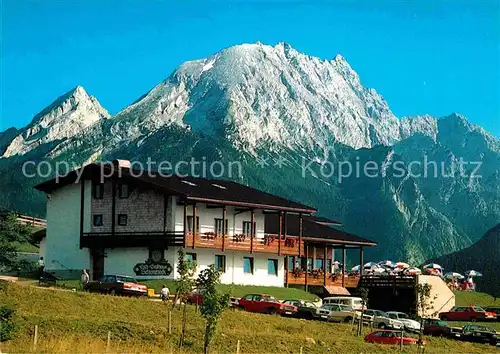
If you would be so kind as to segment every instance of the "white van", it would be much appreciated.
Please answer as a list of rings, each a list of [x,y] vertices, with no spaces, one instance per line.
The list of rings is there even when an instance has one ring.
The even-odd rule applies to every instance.
[[[357,311],[361,311],[363,308],[362,302],[362,298],[358,297],[349,297],[345,296],[347,297],[327,297],[323,299],[323,305],[330,304],[346,305],[351,307],[353,310]],[[366,310],[367,309],[366,304],[365,303],[364,309]]]

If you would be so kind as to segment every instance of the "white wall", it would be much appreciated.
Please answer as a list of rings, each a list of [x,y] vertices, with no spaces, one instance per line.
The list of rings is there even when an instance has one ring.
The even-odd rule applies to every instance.
[[[196,275],[204,269],[208,268],[208,266],[215,263],[215,255],[226,255],[226,270],[221,277],[221,282],[225,284],[252,285],[273,286],[284,287],[284,257],[271,254],[262,254],[256,253],[252,254],[244,252],[232,251],[221,252],[221,250],[196,248],[194,250],[190,248],[186,248],[185,253],[196,253],[197,261],[197,270]],[[250,274],[244,273],[243,262],[243,257],[254,257],[254,274]],[[278,275],[268,275],[268,259],[274,259],[278,260]],[[178,277],[177,269],[175,266],[175,276]]]
[[[212,209],[208,209],[205,204],[197,203],[197,216],[199,217],[200,227],[200,233],[214,231],[215,225],[215,218],[222,219],[222,208]],[[229,235],[240,234],[243,230],[243,221],[251,221],[251,212],[249,211],[237,214],[234,206],[228,206],[227,209],[228,229]],[[175,214],[173,218],[176,231],[183,231],[184,211],[184,206],[174,202],[175,208]],[[264,215],[262,210],[255,210],[254,215],[254,220],[256,223],[256,238],[264,238]],[[193,207],[188,205],[187,214],[189,216],[193,216]]]
[[[80,249],[80,199],[81,189],[80,184],[70,184],[53,192],[47,202],[47,233],[44,250],[45,267],[47,271],[54,271],[66,274],[71,270],[76,272],[75,277],[79,277],[82,269],[90,267],[90,257],[88,249]]]
[[[140,248],[134,247],[132,248],[125,248],[105,249],[104,268],[104,274],[110,274],[127,275],[135,277],[138,279],[171,279],[174,275],[173,271],[170,276],[137,276],[133,270],[134,266],[138,263],[143,263],[149,258],[149,252],[148,248]],[[176,259],[172,257],[173,255],[172,249],[165,250],[164,257],[173,266]]]

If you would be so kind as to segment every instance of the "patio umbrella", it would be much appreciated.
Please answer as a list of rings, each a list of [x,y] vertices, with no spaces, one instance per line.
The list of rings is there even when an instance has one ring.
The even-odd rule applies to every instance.
[[[453,280],[454,279],[462,279],[465,277],[462,274],[454,272],[449,272],[443,275],[447,279]]]
[[[379,267],[374,269],[373,268],[373,272],[376,274],[381,274],[386,272],[387,270],[384,268]]]
[[[407,274],[412,275],[418,275],[422,274],[422,272],[419,268],[413,267],[406,270],[406,272]]]
[[[441,270],[442,268],[439,264],[431,263],[426,265],[422,268],[427,269],[436,269]]]
[[[358,265],[354,267],[351,269],[351,272],[359,272],[361,267],[359,266],[361,265]]]
[[[379,266],[376,264],[378,263],[373,262],[369,262],[365,264],[364,264],[363,268],[367,269],[371,269],[371,268]]]
[[[401,268],[403,269],[410,268],[410,265],[406,263],[402,262],[397,262],[395,265],[396,268]]]
[[[389,260],[385,260],[387,261],[382,261],[378,263],[379,266],[388,267],[390,267],[391,268],[395,266],[395,263]]]
[[[396,268],[392,271],[395,273],[399,273],[402,272],[406,270],[406,268],[398,267],[400,268]]]
[[[479,272],[474,270],[470,270],[464,273],[468,276],[478,276],[478,277],[482,276],[482,273]]]

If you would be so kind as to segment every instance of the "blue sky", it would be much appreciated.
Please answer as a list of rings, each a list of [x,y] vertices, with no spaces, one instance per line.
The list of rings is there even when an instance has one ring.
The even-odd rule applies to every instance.
[[[300,51],[323,58],[332,58],[340,52],[359,74],[364,85],[375,88],[387,101],[397,116],[424,114],[442,116],[454,112],[463,113],[471,121],[500,137],[500,2],[495,0],[467,1],[367,1],[357,2],[239,1],[169,1],[153,2],[125,1],[53,1],[1,0],[1,42],[0,131],[12,126],[21,127],[29,123],[33,116],[60,95],[77,85],[82,85],[113,114],[132,102],[166,77],[182,62],[205,57],[231,45],[259,41],[271,45],[283,40]]]

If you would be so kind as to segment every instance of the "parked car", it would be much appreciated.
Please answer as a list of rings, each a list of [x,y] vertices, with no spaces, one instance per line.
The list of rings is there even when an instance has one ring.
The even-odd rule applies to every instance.
[[[451,338],[460,336],[462,329],[458,327],[450,327],[448,323],[442,320],[429,318],[424,318],[424,323],[423,334],[426,335],[444,337],[449,337]]]
[[[289,316],[294,315],[297,311],[297,307],[289,304],[284,304],[280,302],[274,297],[270,295],[264,294],[247,294],[241,298],[238,302],[238,308],[246,311],[272,314],[289,315]]]
[[[480,343],[484,343],[496,346],[496,345],[500,343],[500,338],[496,332],[493,328],[481,325],[474,324],[470,324],[464,326],[460,335],[459,339],[463,341]]]
[[[316,317],[318,308],[313,302],[295,299],[290,299],[288,300],[284,300],[283,303],[284,304],[295,306],[297,308],[297,312],[294,315],[294,317],[308,319],[312,319]]]
[[[402,322],[406,330],[412,332],[419,332],[421,327],[420,323],[417,321],[410,318],[410,316],[405,313],[393,311],[388,311],[387,314],[391,319],[398,320]]]
[[[403,334],[403,338],[401,338],[402,333],[401,331],[385,330],[378,330],[369,334],[364,338],[365,342],[370,343],[397,345],[403,342],[403,345],[417,344],[418,340],[419,339],[415,338],[409,337]],[[427,344],[424,340],[421,344]]]
[[[317,313],[320,318],[329,321],[339,322],[343,322],[347,323],[355,320],[359,320],[361,317],[361,313],[353,310],[351,307],[345,305],[327,304],[319,308]]]
[[[186,300],[188,304],[196,304],[200,305],[203,303],[203,299],[205,291],[204,289],[195,289],[188,295],[187,300]]]
[[[451,311],[447,312],[443,312],[439,314],[440,320],[461,321],[471,321],[469,322],[492,320],[496,320],[497,316],[495,312],[488,312],[480,306],[467,306],[463,307],[453,307]]]
[[[488,312],[492,312],[496,313],[497,317],[497,321],[500,321],[500,307],[485,307],[484,309]]]
[[[372,317],[373,326],[377,328],[384,329],[404,329],[404,323],[399,320],[395,319],[391,319],[388,314],[384,312],[379,310],[368,309],[364,311],[365,315]]]
[[[91,292],[99,292],[104,294],[117,295],[142,296],[147,296],[147,286],[139,283],[135,278],[129,276],[115,275],[105,275],[98,281],[92,281],[88,283],[84,286],[84,290]]]
[[[338,296],[334,296],[336,297],[328,297],[324,298],[322,304],[325,305],[334,304],[339,305],[343,305],[351,307],[352,309],[356,311],[360,311],[364,308],[364,309],[368,308],[365,306],[367,305],[363,306],[363,302],[362,298],[358,297]]]

